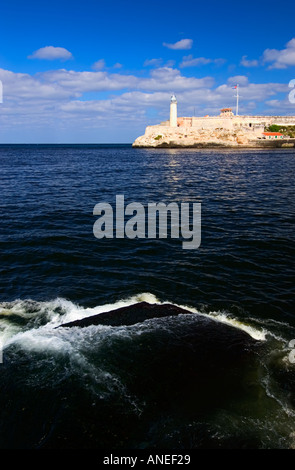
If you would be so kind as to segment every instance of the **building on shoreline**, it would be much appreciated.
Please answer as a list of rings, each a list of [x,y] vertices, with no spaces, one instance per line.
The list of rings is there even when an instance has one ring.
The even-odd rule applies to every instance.
[[[289,136],[285,136],[284,134],[277,132],[263,132],[263,138],[275,140],[276,139],[282,139],[289,138]]]
[[[266,128],[272,125],[287,126],[295,126],[295,116],[266,116],[234,115],[231,108],[222,108],[219,116],[187,117],[177,117],[177,101],[175,95],[172,95],[170,105],[170,119],[157,125],[147,127],[144,135],[137,138],[132,146],[139,146],[156,147],[166,145],[173,146],[173,144],[183,146],[193,146],[198,143],[218,143],[226,145],[243,145],[263,139],[272,138],[272,136],[266,136],[265,133]]]

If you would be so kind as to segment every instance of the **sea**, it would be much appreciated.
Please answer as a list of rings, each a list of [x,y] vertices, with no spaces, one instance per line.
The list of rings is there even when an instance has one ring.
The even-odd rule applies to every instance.
[[[294,289],[295,149],[136,149],[129,145],[7,145],[0,146],[0,405],[0,449],[164,449],[295,449],[295,326]],[[126,204],[136,202],[145,207],[151,203],[201,203],[201,242],[197,249],[184,249],[180,238],[161,238],[95,237],[93,229],[98,216],[93,214],[95,205],[106,202],[115,208],[116,195],[123,195]],[[86,326],[60,327],[67,323],[123,308],[145,305],[183,308],[185,313],[132,321],[116,324],[90,324]]]

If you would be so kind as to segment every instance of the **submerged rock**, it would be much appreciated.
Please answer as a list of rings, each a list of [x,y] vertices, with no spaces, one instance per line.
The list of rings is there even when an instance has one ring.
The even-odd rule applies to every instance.
[[[60,325],[60,327],[75,327],[73,326],[86,327],[92,325],[108,325],[112,326],[129,325],[135,324],[153,318],[159,318],[184,314],[196,315],[195,314],[185,309],[172,304],[152,304],[144,301],[129,306],[123,307],[113,310],[70,322]],[[207,318],[209,322],[215,322],[215,320]]]
[[[190,311],[172,304],[150,304],[146,302],[141,302],[136,304],[91,316],[60,325],[58,328],[63,327],[87,327],[93,325],[104,325],[116,327],[121,326],[131,326],[149,320],[160,318],[169,318],[181,315],[188,315],[188,318],[193,319],[193,329],[191,324],[190,333],[191,337],[195,339],[198,338],[200,349],[204,344],[206,335],[212,344],[214,336],[224,350],[232,343],[244,350],[247,350],[259,342],[244,331],[231,325],[223,323],[207,316],[190,312]]]
[[[135,324],[151,318],[156,318],[174,315],[184,314],[188,314],[192,312],[170,304],[161,305],[157,304],[150,304],[146,302],[141,302],[136,304],[95,315],[61,325],[61,327],[70,327],[77,326],[84,327],[92,325],[108,325],[112,326],[129,325]]]
[[[41,335],[41,347],[34,351],[22,347],[22,343],[16,343],[11,349],[1,370],[1,382],[6,391],[0,400],[3,418],[0,428],[4,441],[3,448],[88,449],[156,449],[217,448],[224,447],[239,448],[260,447],[260,436],[253,426],[247,426],[247,418],[261,414],[268,405],[259,381],[259,349],[263,344],[238,328],[170,304],[157,305],[143,302],[61,325],[49,334],[47,342]],[[32,383],[39,394],[32,393]],[[18,431],[10,434],[11,427]]]

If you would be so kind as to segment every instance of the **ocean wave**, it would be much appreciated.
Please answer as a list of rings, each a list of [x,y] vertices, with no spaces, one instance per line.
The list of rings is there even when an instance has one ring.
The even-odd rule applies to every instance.
[[[284,363],[286,352],[282,334],[277,340],[274,328],[287,328],[282,323],[259,320],[259,322],[242,321],[229,312],[213,311],[206,314],[191,306],[172,304],[188,312],[173,316],[153,317],[138,323],[116,326],[93,324],[82,328],[78,326],[58,328],[66,323],[109,312],[143,302],[151,304],[168,305],[170,301],[162,301],[152,293],[144,292],[111,303],[85,308],[61,297],[44,303],[32,300],[19,300],[0,304],[0,323],[4,352],[3,378],[8,383],[16,380],[22,390],[40,389],[55,393],[60,389],[68,390],[69,384],[75,386],[76,394],[82,390],[90,404],[98,409],[102,401],[107,407],[120,403],[123,417],[126,409],[138,417],[147,412],[147,403],[152,406],[154,389],[162,397],[161,387],[167,386],[164,377],[169,369],[167,378],[173,382],[175,362],[174,351],[181,352],[184,347],[192,361],[192,368],[184,361],[183,365],[177,365],[179,374],[183,367],[188,367],[188,373],[197,370],[212,370],[215,350],[217,365],[224,360],[222,367],[230,367],[232,356],[231,348],[237,339],[233,329],[227,338],[226,328],[222,327],[222,349],[217,349],[215,328],[207,330],[206,336],[198,335],[198,325],[204,321],[199,317],[205,317],[217,323],[228,325],[242,331],[260,343],[258,363],[251,372],[251,361],[239,369],[240,379],[248,374],[251,385],[249,394],[242,398],[255,413],[257,399],[262,413],[261,421],[256,423],[256,433],[263,442],[262,432],[271,420],[271,413],[277,413],[286,430],[285,441],[293,432],[294,409],[276,374],[277,369],[286,373],[288,364]],[[232,409],[226,417],[216,415],[215,430],[226,419],[228,433],[221,438],[226,441],[234,432],[238,435],[241,423],[245,434],[251,434],[251,416],[237,417]],[[155,374],[155,379],[150,383],[151,391],[141,390],[141,380],[135,391],[132,385],[138,376],[146,380],[143,369],[148,370],[150,375]],[[189,339],[192,332],[199,352],[195,351]],[[273,441],[280,430],[276,429],[268,438]],[[210,385],[208,392],[215,400],[215,393]],[[240,398],[232,396],[238,407]],[[162,368],[159,377],[156,371],[160,364]],[[213,375],[208,372],[211,382],[215,384]],[[162,359],[157,363],[157,351]],[[209,351],[214,351],[213,355],[205,356]],[[230,387],[235,386],[235,377]],[[158,386],[158,380],[163,381],[162,385]],[[17,318],[24,320],[18,324]],[[199,390],[196,379],[196,392]],[[171,351],[167,357],[165,351]],[[254,395],[259,392],[259,399]],[[290,388],[293,383],[290,377]],[[254,386],[255,394],[251,395]]]
[[[254,326],[243,321],[224,311],[212,311],[208,313],[204,313],[192,306],[174,303],[169,301],[163,301],[157,298],[154,294],[148,292],[144,292],[126,298],[120,299],[116,302],[104,304],[93,307],[84,307],[62,298],[57,298],[51,301],[17,300],[10,302],[2,302],[0,305],[0,340],[4,346],[10,343],[10,339],[21,332],[32,330],[35,332],[40,328],[48,330],[53,329],[63,324],[86,318],[143,302],[151,304],[165,305],[170,304],[195,314],[207,317],[221,323],[229,325],[245,332],[250,335],[254,340],[265,341],[269,332],[265,325]],[[31,342],[33,345],[33,340],[31,337]]]

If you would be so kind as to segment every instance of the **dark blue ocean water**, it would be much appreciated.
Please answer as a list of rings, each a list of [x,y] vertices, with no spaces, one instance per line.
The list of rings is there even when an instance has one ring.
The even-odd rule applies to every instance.
[[[0,370],[2,386],[2,416],[0,430],[0,447],[59,447],[76,445],[76,433],[85,432],[82,447],[116,446],[153,447],[293,447],[294,397],[294,366],[288,359],[288,342],[295,337],[294,286],[295,154],[293,149],[255,150],[133,149],[130,145],[21,146],[3,145],[0,149],[0,302],[0,328],[4,350]],[[150,356],[140,355],[140,368],[145,367],[164,327],[161,320],[150,325],[154,340],[142,333],[143,323],[136,328],[111,328],[58,333],[53,327],[66,321],[142,301],[176,303],[251,332],[266,345],[253,370],[247,376],[248,391],[240,392],[238,403],[218,405],[213,414],[181,416],[176,397],[172,408],[165,413],[161,404],[150,420],[142,418],[148,398],[128,389],[128,382],[118,372],[122,365],[113,351],[133,348],[139,333],[142,338],[142,350]],[[115,205],[115,196],[125,195],[125,203],[138,202],[146,206],[151,202],[200,202],[202,206],[201,246],[196,250],[184,250],[179,239],[96,239],[93,234],[93,207],[101,201]],[[89,417],[99,402],[103,403],[98,412],[104,433],[104,440]],[[125,431],[114,430],[109,408],[117,410],[117,422],[127,423]],[[70,418],[79,405],[84,413],[73,423]],[[36,430],[25,436],[22,432],[24,425]],[[138,349],[127,358],[135,362]],[[181,325],[173,325],[170,339]],[[45,402],[48,406],[46,413],[40,412]],[[132,372],[136,381],[137,369]]]

